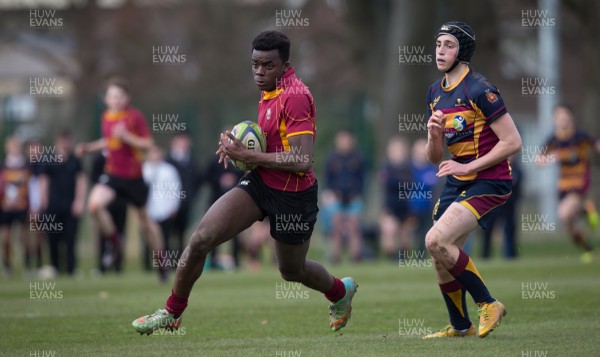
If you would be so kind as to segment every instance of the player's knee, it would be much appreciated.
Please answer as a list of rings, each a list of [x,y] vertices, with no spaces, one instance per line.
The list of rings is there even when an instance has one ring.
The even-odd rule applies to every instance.
[[[430,253],[432,252],[436,252],[438,251],[440,246],[440,242],[439,235],[431,229],[427,234],[425,238],[425,245],[427,249]]]
[[[97,214],[98,210],[99,212],[100,206],[95,202],[90,200],[87,205],[87,209],[90,214],[93,215]]]
[[[563,224],[567,224],[571,220],[573,215],[570,211],[566,209],[562,209],[561,211],[560,209],[558,213],[559,219]]]
[[[189,244],[190,250],[190,254],[197,255],[206,255],[210,252],[211,248],[206,236],[204,236],[200,232],[192,234]]]
[[[189,244],[192,254],[197,254],[206,255],[214,248],[212,242],[216,239],[213,231],[201,223],[192,235]]]

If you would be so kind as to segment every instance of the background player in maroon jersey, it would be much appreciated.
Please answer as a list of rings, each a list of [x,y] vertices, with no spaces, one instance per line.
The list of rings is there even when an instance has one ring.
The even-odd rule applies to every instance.
[[[295,75],[295,71],[288,61],[290,45],[289,39],[281,32],[268,31],[257,35],[252,44],[252,72],[258,88],[262,91],[259,106],[258,123],[266,134],[267,147],[265,153],[250,151],[228,131],[221,134],[217,153],[227,169],[229,160],[241,160],[258,166],[255,170],[249,171],[240,181],[238,185],[219,198],[209,209],[196,229],[180,259],[172,292],[164,308],[133,321],[132,325],[137,332],[149,334],[160,328],[179,328],[181,321],[181,316],[188,303],[188,298],[195,282],[202,273],[207,254],[215,247],[231,238],[256,222],[268,216],[271,227],[271,235],[275,240],[275,252],[280,273],[285,280],[298,282],[323,293],[330,302],[330,325],[332,330],[337,331],[346,325],[351,313],[351,300],[358,286],[352,278],[339,279],[331,275],[317,262],[306,260],[310,239],[318,211],[317,202],[317,183],[312,170],[314,141],[316,132],[315,108],[312,96],[305,85]],[[290,221],[296,222],[291,229],[285,228]]]
[[[95,141],[78,145],[77,150],[78,155],[94,152],[106,149],[107,153],[104,174],[99,178],[99,182],[92,187],[88,203],[88,209],[101,232],[109,244],[106,255],[103,260],[105,265],[109,266],[116,261],[121,249],[120,244],[121,240],[107,207],[117,196],[124,198],[136,207],[140,221],[151,249],[160,257],[163,246],[160,229],[156,223],[149,219],[146,208],[146,203],[148,196],[148,186],[143,180],[142,169],[143,152],[153,146],[153,141],[142,113],[130,105],[130,94],[127,82],[119,78],[113,78],[108,83],[104,100],[107,108],[102,117],[102,138]],[[163,281],[166,277],[166,269],[159,269]]]
[[[32,171],[23,152],[23,143],[17,136],[7,138],[5,143],[6,155],[5,159],[0,165],[0,213],[0,237],[2,244],[3,275],[7,277],[12,277],[12,236],[11,236],[13,225],[17,225],[18,232],[23,248],[25,273],[31,272],[33,262],[32,258],[34,251],[30,237],[30,228],[27,224],[29,219],[28,215],[29,203],[29,188],[28,183],[32,175]],[[38,255],[38,259],[41,259],[41,251]]]
[[[559,218],[566,228],[572,239],[583,251],[581,259],[585,263],[591,262],[593,257],[591,245],[586,240],[583,233],[577,226],[577,221],[584,211],[587,211],[589,222],[593,229],[597,226],[598,216],[593,201],[589,200],[585,202],[585,197],[591,182],[590,153],[594,149],[600,152],[600,140],[595,139],[585,132],[576,127],[572,109],[567,104],[558,104],[554,110],[554,132],[546,143],[545,156],[555,155],[559,166],[559,177],[557,185],[560,200],[558,210]],[[545,159],[537,162],[548,162],[551,160]]]

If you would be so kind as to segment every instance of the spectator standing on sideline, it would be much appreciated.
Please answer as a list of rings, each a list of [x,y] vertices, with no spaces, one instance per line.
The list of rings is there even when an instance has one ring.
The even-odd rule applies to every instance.
[[[42,207],[44,213],[53,217],[54,221],[61,224],[60,228],[47,233],[46,237],[50,253],[51,263],[57,272],[65,272],[69,275],[73,275],[76,267],[76,242],[78,222],[83,212],[87,187],[87,180],[83,171],[81,161],[73,153],[73,142],[70,132],[64,130],[55,138],[55,153],[58,158],[55,163],[46,165],[40,175]]]
[[[164,160],[164,153],[160,147],[153,145],[148,151],[148,156],[143,165],[143,175],[145,182],[150,186],[149,195],[147,204],[149,217],[159,225],[163,236],[163,244],[165,248],[164,262],[166,263],[162,268],[177,268],[173,263],[178,255],[172,256],[169,249],[169,242],[170,230],[173,219],[180,205],[181,200],[185,198],[185,191],[182,191],[182,184],[178,173],[175,167]],[[160,262],[155,258],[160,252],[152,252],[153,267]]]
[[[362,257],[362,237],[360,229],[360,216],[363,211],[363,196],[365,173],[365,164],[363,156],[356,148],[354,135],[349,130],[341,130],[336,135],[334,148],[329,154],[326,161],[326,188],[335,194],[335,201],[331,207],[332,211],[331,258],[334,263],[338,263],[341,259],[343,240],[345,236],[348,240],[351,259],[355,262],[360,261]]]
[[[181,199],[179,208],[173,219],[172,228],[177,245],[172,244],[171,248],[181,252],[184,248],[186,244],[184,240],[185,236],[185,232],[189,224],[195,198],[202,181],[202,176],[197,164],[192,155],[192,146],[189,134],[185,133],[178,133],[171,139],[169,152],[166,161],[175,167],[179,175],[182,184],[181,191],[185,193],[185,197]]]
[[[36,257],[36,266],[39,271],[43,264],[43,241],[46,231],[53,228],[50,216],[45,218],[39,214],[42,213],[41,182],[40,178],[45,166],[51,163],[53,155],[48,150],[43,148],[43,143],[34,137],[26,142],[26,160],[31,174],[28,181],[28,199],[29,203],[28,208],[27,222],[29,227],[29,231],[26,235],[29,241],[30,249]],[[44,219],[48,220],[45,223]]]
[[[410,246],[409,234],[406,225],[409,214],[409,199],[408,190],[412,184],[412,179],[408,157],[408,145],[405,139],[399,136],[395,136],[389,140],[387,147],[387,152],[386,157],[379,171],[379,181],[383,191],[383,209],[380,215],[381,247],[385,256],[392,260],[396,261],[403,255],[398,253],[398,248],[405,252]]]
[[[425,237],[431,225],[431,219],[433,207],[433,192],[438,183],[439,179],[436,175],[437,171],[437,167],[428,161],[426,148],[427,140],[423,138],[419,138],[413,143],[410,167],[411,167],[411,175],[414,183],[413,187],[415,192],[409,201],[409,209],[414,228],[414,236],[416,240],[417,247],[420,251],[425,252]],[[419,255],[421,258],[425,255]]]
[[[518,203],[521,197],[521,190],[523,179],[523,171],[519,160],[515,160],[515,154],[509,158],[512,170],[512,193],[505,205],[501,206],[497,216],[490,221],[490,225],[488,229],[484,230],[484,239],[482,249],[482,258],[491,258],[491,247],[493,228],[499,220],[504,223],[503,230],[504,243],[503,244],[503,256],[507,259],[513,259],[517,257],[517,213]]]
[[[224,166],[219,164],[219,157],[215,157],[211,159],[204,172],[204,177],[203,182],[208,184],[210,189],[210,205],[214,204],[221,196],[231,189],[236,186],[238,182],[244,174],[244,172],[236,168],[231,167],[225,170]],[[232,254],[235,267],[239,267],[239,253],[240,247],[239,236],[237,235],[232,238]],[[215,247],[210,254],[210,262],[208,263],[210,268],[220,268],[217,257],[219,247]],[[252,243],[254,243],[255,239],[252,239]]]

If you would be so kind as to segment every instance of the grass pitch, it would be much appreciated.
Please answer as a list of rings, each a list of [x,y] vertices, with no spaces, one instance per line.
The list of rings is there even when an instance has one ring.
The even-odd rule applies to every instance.
[[[508,312],[500,327],[484,339],[474,337],[446,340],[422,341],[419,336],[447,325],[446,312],[431,268],[414,264],[401,266],[397,263],[379,262],[330,267],[330,271],[338,276],[353,276],[360,286],[353,305],[353,317],[340,334],[329,331],[327,303],[321,294],[281,280],[275,268],[266,267],[260,272],[207,272],[194,288],[180,331],[173,333],[162,332],[140,337],[130,326],[133,319],[163,306],[171,285],[159,285],[155,275],[131,270],[120,276],[110,275],[98,278],[87,276],[77,279],[59,278],[49,283],[15,277],[0,283],[0,345],[0,355],[13,356],[303,356],[527,356],[597,356],[597,338],[600,325],[600,261],[584,266],[579,260],[578,251],[565,239],[549,238],[522,244],[521,259],[509,262],[497,258],[488,262],[474,259],[493,295],[506,305]],[[471,319],[475,322],[476,308],[469,297]]]

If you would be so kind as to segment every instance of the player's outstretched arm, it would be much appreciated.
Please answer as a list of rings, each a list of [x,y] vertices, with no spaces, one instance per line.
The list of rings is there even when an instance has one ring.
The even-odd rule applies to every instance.
[[[244,145],[228,131],[221,138],[221,146],[217,153],[222,160],[228,157],[233,160],[240,160],[250,164],[254,164],[258,166],[280,170],[288,172],[303,173],[309,172],[312,166],[313,160],[313,135],[307,134],[296,135],[288,138],[288,142],[290,147],[289,151],[266,153],[247,150]]]
[[[435,164],[439,164],[442,160],[444,152],[443,130],[445,123],[445,116],[442,111],[438,110],[433,113],[429,119],[427,124],[428,134],[428,138],[426,146],[427,155],[427,159],[431,162]]]
[[[124,123],[118,123],[113,129],[112,135],[120,139],[129,145],[139,149],[147,150],[154,144],[152,137],[145,137],[139,136],[129,131],[126,127]]]
[[[86,154],[96,152],[102,150],[106,147],[106,142],[104,138],[103,138],[87,143],[81,143],[76,146],[75,151],[76,156],[80,157]]]
[[[439,171],[437,175],[439,177],[450,175],[466,175],[478,172],[494,165],[506,159],[521,149],[521,138],[510,115],[506,113],[492,123],[490,127],[499,139],[498,143],[486,154],[466,164],[462,164],[452,160],[448,160],[441,163]]]

